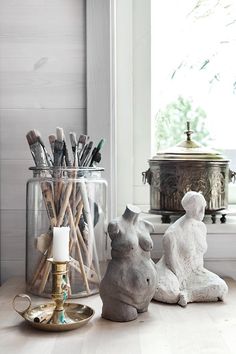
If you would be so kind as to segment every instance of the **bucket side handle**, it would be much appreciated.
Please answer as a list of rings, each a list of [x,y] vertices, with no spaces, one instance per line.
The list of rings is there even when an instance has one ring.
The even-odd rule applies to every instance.
[[[142,178],[143,184],[147,184],[145,183],[147,182],[151,185],[152,174],[150,168],[149,169],[143,172],[142,173]]]
[[[233,170],[229,169],[229,182],[231,182],[235,183],[236,181],[236,171],[231,171]]]

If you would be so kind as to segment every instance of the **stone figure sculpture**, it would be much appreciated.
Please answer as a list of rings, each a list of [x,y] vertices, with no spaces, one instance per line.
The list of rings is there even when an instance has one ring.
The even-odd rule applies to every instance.
[[[122,322],[136,319],[139,313],[147,311],[149,303],[153,297],[156,287],[156,276],[155,265],[150,256],[150,251],[153,247],[153,243],[149,233],[154,230],[152,224],[144,220],[139,220],[140,209],[131,205],[127,205],[126,209],[123,215],[109,223],[108,228],[108,232],[111,239],[111,253],[112,259],[109,263],[104,277],[101,282],[100,289],[100,295],[103,302],[102,317],[114,321]]]
[[[192,191],[186,193],[181,202],[186,214],[180,218],[168,228],[163,237],[163,256],[156,265],[157,279],[157,288],[154,297],[155,300],[168,303],[177,303],[182,306],[186,306],[190,302],[203,302],[223,300],[224,296],[228,290],[226,283],[217,275],[204,268],[203,256],[207,249],[206,234],[206,225],[202,222],[204,215],[206,202],[202,194]]]

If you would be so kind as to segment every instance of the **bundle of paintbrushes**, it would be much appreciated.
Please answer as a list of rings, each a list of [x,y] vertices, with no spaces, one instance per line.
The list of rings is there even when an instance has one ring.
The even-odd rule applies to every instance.
[[[100,219],[104,220],[106,211],[101,205],[106,204],[104,191],[105,185],[93,177],[93,173],[99,170],[96,166],[101,160],[100,150],[104,142],[103,138],[95,148],[87,135],[80,135],[78,141],[74,132],[70,133],[71,151],[71,158],[62,128],[56,128],[56,135],[50,135],[49,140],[53,158],[47,151],[38,131],[32,130],[26,135],[36,167],[32,168],[37,172],[37,179],[36,183],[40,185],[41,194],[37,197],[42,198],[48,218],[44,232],[37,235],[37,230],[32,230],[36,236],[35,245],[40,256],[31,276],[27,276],[27,284],[28,290],[36,294],[44,295],[50,293],[51,271],[51,263],[46,260],[52,256],[53,227],[70,226],[70,253],[71,259],[69,273],[69,277],[71,288],[71,296],[81,296],[90,294],[98,291],[100,276],[99,256],[97,249],[95,231]]]

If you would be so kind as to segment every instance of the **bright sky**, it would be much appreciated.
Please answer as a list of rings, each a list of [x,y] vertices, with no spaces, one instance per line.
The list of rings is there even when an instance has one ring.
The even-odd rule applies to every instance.
[[[186,98],[191,98],[196,106],[201,106],[207,113],[209,130],[213,138],[212,144],[214,148],[223,149],[236,149],[236,89],[233,94],[233,84],[236,80],[236,0],[201,0],[202,4],[194,13],[192,10],[198,1],[194,0],[152,0],[152,117],[161,108],[181,95]],[[211,61],[204,69],[199,70],[207,58]],[[182,62],[181,68],[177,71],[171,80],[171,76]],[[218,7],[213,6],[218,3]],[[218,77],[214,78],[217,73]]]

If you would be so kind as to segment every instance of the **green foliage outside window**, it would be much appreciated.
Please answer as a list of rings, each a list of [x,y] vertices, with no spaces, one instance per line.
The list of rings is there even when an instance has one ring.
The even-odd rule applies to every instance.
[[[179,96],[176,101],[169,103],[164,109],[159,111],[156,116],[156,121],[155,128],[156,126],[155,136],[157,144],[157,150],[164,149],[173,146],[182,141],[185,140],[186,136],[183,131],[186,131],[187,121],[190,121],[191,129],[195,133],[192,135],[192,139],[204,145],[208,145],[210,140],[210,135],[207,129],[206,124],[206,114],[204,110],[200,107],[193,107],[193,103],[188,99],[186,99],[181,96]]]

